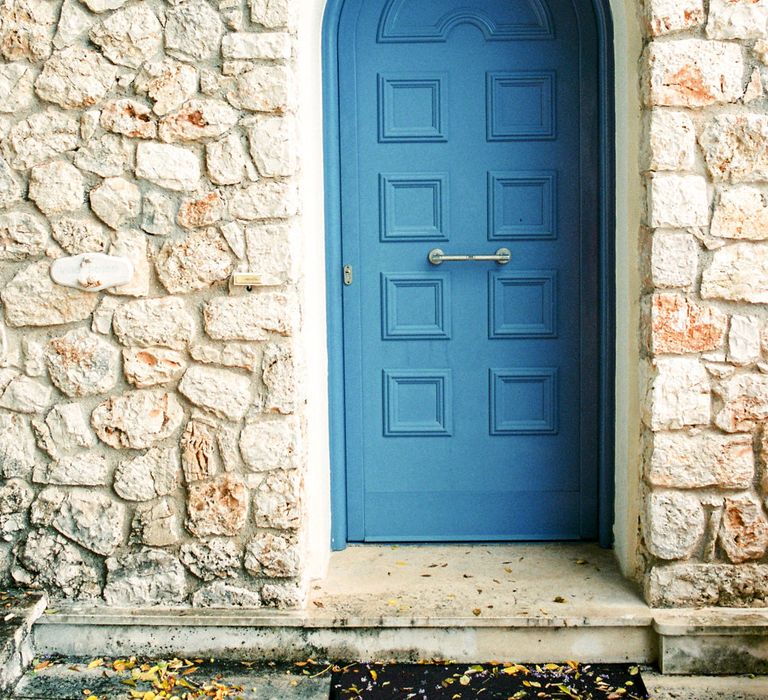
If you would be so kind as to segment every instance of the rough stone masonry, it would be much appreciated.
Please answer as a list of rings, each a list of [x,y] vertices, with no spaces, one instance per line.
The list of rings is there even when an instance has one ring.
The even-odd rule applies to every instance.
[[[168,0],[0,0],[0,8],[0,344],[0,573],[7,583],[41,587],[58,596],[115,605],[296,606],[305,602],[302,489],[303,477],[301,359],[295,341],[299,317],[294,237],[298,210],[294,70],[297,0]],[[127,284],[97,293],[56,285],[48,274],[55,259],[85,253],[105,253],[130,259],[135,273]],[[235,269],[257,270],[270,283],[249,293],[230,289],[228,280]]]

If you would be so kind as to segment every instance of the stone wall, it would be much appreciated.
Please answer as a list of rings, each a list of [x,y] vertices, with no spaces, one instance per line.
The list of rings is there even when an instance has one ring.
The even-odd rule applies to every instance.
[[[763,0],[648,0],[644,9],[647,41],[641,66],[645,109],[644,170],[647,189],[642,336],[644,355],[644,471],[645,493],[642,522],[648,600],[656,606],[763,606],[768,604],[768,521],[765,508],[768,491],[768,299],[768,114],[763,85],[768,76],[768,4]]]
[[[1,0],[0,11],[0,301],[0,574],[18,584],[43,587],[62,597],[101,601],[114,606],[161,604],[295,606],[304,602],[301,493],[303,465],[298,292],[294,243],[298,208],[294,77],[296,0]],[[130,259],[134,274],[122,285],[97,292],[57,285],[49,274],[55,260],[85,253],[103,253]],[[230,274],[239,268],[260,272],[266,285],[248,291],[229,287]]]

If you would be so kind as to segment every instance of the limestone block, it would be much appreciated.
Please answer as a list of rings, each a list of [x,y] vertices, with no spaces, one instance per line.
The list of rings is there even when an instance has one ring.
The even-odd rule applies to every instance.
[[[160,496],[170,495],[178,487],[179,477],[179,453],[175,447],[154,447],[137,457],[121,461],[116,469],[114,479],[114,489],[117,494],[126,500],[133,501],[148,501]]]
[[[259,346],[246,342],[241,343],[233,342],[224,344],[202,343],[197,343],[190,346],[189,351],[191,357],[199,363],[220,365],[243,369],[252,372],[261,367],[262,352]]]
[[[187,398],[190,402],[213,413],[218,416],[233,421],[238,421],[242,419],[253,401],[251,381],[248,377],[231,371],[201,366],[192,366],[184,374],[178,388],[181,394]]]
[[[714,251],[711,261],[704,269],[702,278],[701,293],[702,298],[722,299],[758,303],[768,303],[768,243],[737,243]]]
[[[42,421],[41,417],[32,421],[39,447],[47,452],[51,457],[56,458],[66,454],[84,449],[90,449],[96,445],[96,440],[84,416],[82,408],[78,403],[57,403]]]
[[[300,437],[301,429],[298,419],[294,417],[281,418],[275,419],[259,419],[246,425],[241,434],[239,445],[244,462],[249,470],[255,472],[261,472],[276,469],[294,469],[301,466]]]
[[[53,402],[53,392],[48,385],[37,380],[23,375],[18,375],[11,380],[0,397],[0,407],[21,413],[38,414],[50,407]]]
[[[193,99],[186,103],[181,108],[162,117],[159,128],[159,135],[162,140],[168,142],[191,141],[219,137],[225,133],[237,123],[239,115],[237,111],[221,100],[211,99]]]
[[[126,507],[106,495],[88,488],[77,487],[66,490],[56,487],[46,487],[32,504],[31,519],[35,525],[51,526],[63,535],[89,550],[102,555],[110,555],[123,541],[123,532],[126,520]]]
[[[298,140],[295,123],[292,117],[270,117],[258,118],[248,129],[248,134],[251,156],[258,169],[260,174],[266,177],[284,177],[294,175],[298,169],[298,154],[297,150]]]
[[[691,493],[674,491],[651,492],[647,498],[644,522],[644,534],[646,546],[653,555],[663,559],[685,559],[691,556],[705,531],[705,522],[704,511],[697,496]]]
[[[76,109],[91,106],[102,100],[113,87],[116,76],[116,68],[107,61],[98,53],[76,45],[57,52],[47,61],[35,83],[36,92],[41,99],[58,104],[66,109]]]
[[[5,0],[0,8],[0,52],[7,61],[16,61],[22,59],[33,61],[40,61],[51,55],[51,45],[58,12],[58,5],[41,0]]]
[[[218,282],[227,280],[232,271],[234,263],[226,242],[215,228],[208,228],[194,231],[183,239],[171,241],[163,245],[155,260],[156,268],[161,282],[168,292],[175,294],[184,294],[209,287]]]
[[[714,39],[765,40],[768,36],[768,3],[764,0],[711,0],[706,31],[708,37]]]
[[[652,296],[651,303],[652,348],[655,354],[672,353],[676,354],[702,352],[716,349],[722,347],[728,320],[727,315],[715,308],[698,304],[680,294],[670,293],[657,293]]]
[[[694,164],[696,144],[696,133],[692,119],[684,112],[657,108],[650,111],[646,116],[647,123],[646,127],[645,160],[645,167],[650,170],[657,171],[670,171],[691,170]]]
[[[120,230],[114,236],[114,241],[110,249],[110,255],[116,257],[129,260],[133,267],[133,275],[129,283],[109,288],[107,293],[123,296],[145,297],[149,294],[151,268],[148,255],[149,251],[147,238],[142,232],[133,230]]]
[[[244,260],[246,253],[246,244],[244,231],[242,226],[238,222],[230,221],[219,228],[231,250],[239,260]]]
[[[733,315],[730,324],[728,340],[729,349],[728,358],[731,363],[738,365],[749,365],[759,360],[761,352],[761,323],[758,318],[749,316]]]
[[[126,380],[138,388],[147,388],[175,381],[180,378],[186,368],[186,361],[183,355],[177,351],[163,348],[131,348],[123,350],[123,367]]]
[[[705,178],[697,175],[658,174],[651,176],[648,189],[648,201],[649,225],[653,228],[680,228],[709,225],[709,203]]]
[[[25,170],[50,160],[61,154],[76,149],[79,139],[79,121],[72,116],[54,109],[48,109],[44,111],[32,114],[12,127],[3,142],[3,151],[10,166],[18,170]]]
[[[157,134],[157,126],[149,107],[138,100],[124,98],[106,102],[101,111],[100,124],[105,130],[133,138],[150,139],[155,138]]]
[[[282,578],[297,576],[300,572],[300,558],[297,543],[295,537],[265,532],[257,534],[255,538],[248,542],[245,551],[244,567],[251,575]]]
[[[280,609],[293,608],[302,608],[306,606],[307,602],[307,592],[305,587],[298,583],[292,582],[282,582],[278,583],[267,583],[262,587],[261,594],[264,604]]]
[[[35,462],[35,441],[34,436],[27,420],[20,415],[0,410],[0,476],[7,479],[13,477],[30,478]]]
[[[214,298],[205,304],[203,311],[206,333],[212,338],[222,340],[265,340],[270,332],[286,335],[292,333],[294,321],[291,301],[285,293],[268,291],[255,291],[247,296]]]
[[[768,115],[747,112],[746,114],[716,114],[707,121],[699,140],[710,175],[716,181],[729,180],[733,182],[768,182]]]
[[[206,167],[208,175],[212,182],[222,185],[232,185],[242,183],[246,173],[246,157],[245,149],[238,134],[231,132],[219,140],[211,142],[206,145]]]
[[[36,76],[36,72],[31,65],[25,62],[14,62],[0,66],[0,113],[16,114],[27,110],[34,104],[34,80]]]
[[[264,112],[283,113],[292,111],[294,107],[295,97],[294,77],[290,69],[284,66],[270,65],[255,65],[237,75],[233,90],[228,93],[227,98],[234,107],[257,112]]]
[[[298,245],[297,229],[293,226],[284,224],[249,224],[245,230],[245,235],[249,268],[253,270],[282,280],[293,279],[295,274],[292,256],[292,251],[296,250]]]
[[[10,479],[0,487],[0,539],[7,542],[12,541],[16,535],[26,529],[27,511],[34,497],[34,492],[25,482],[19,479]]]
[[[163,236],[168,235],[174,231],[175,210],[176,206],[174,200],[166,195],[158,191],[149,191],[144,194],[142,206],[142,214],[140,226],[146,232],[152,235]]]
[[[760,503],[749,496],[743,497],[731,497],[725,499],[719,539],[721,545],[730,560],[737,564],[752,560],[761,558],[768,548],[768,521]]]
[[[213,225],[221,219],[223,214],[224,204],[221,196],[217,190],[182,201],[177,216],[177,222],[182,226],[186,228],[192,228],[207,227]]]
[[[187,424],[180,442],[182,466],[187,485],[196,481],[206,480],[213,476],[219,471],[216,450],[216,432],[214,428],[199,421],[193,420]]]
[[[69,255],[77,255],[90,252],[102,252],[106,250],[109,244],[109,238],[103,226],[94,220],[86,219],[79,219],[65,216],[56,219],[51,225],[53,238]]]
[[[123,6],[128,0],[82,0],[93,13],[101,13],[117,9]]]
[[[197,70],[192,66],[167,58],[160,61],[145,63],[133,86],[139,94],[145,94],[154,101],[153,111],[158,115],[163,115],[180,108],[196,91],[198,79]]]
[[[218,13],[213,10],[210,5],[202,0],[188,0],[169,9],[166,14],[165,35],[165,46],[168,53],[176,58],[193,62],[215,58],[219,51],[221,39],[224,28]]]
[[[92,331],[107,335],[111,334],[112,330],[112,324],[114,313],[120,304],[119,300],[109,297],[104,297],[97,308],[94,312],[91,327]]]
[[[130,223],[139,215],[141,208],[141,194],[137,186],[131,182],[121,177],[113,177],[105,180],[90,192],[90,201],[93,212],[105,223],[113,229],[118,229]]]
[[[52,381],[66,396],[75,397],[96,395],[108,392],[116,385],[118,377],[119,351],[115,346],[102,337],[83,328],[80,328],[69,332],[63,336],[54,338],[48,343],[45,355],[46,365]]]
[[[646,579],[646,600],[652,607],[707,607],[711,606],[732,607],[768,607],[768,565],[746,564],[738,566],[714,563],[681,563],[668,566],[654,566]]]
[[[54,461],[36,465],[33,475],[33,482],[54,485],[79,486],[107,486],[110,465],[106,455],[86,452],[78,455],[62,456]]]
[[[0,209],[6,208],[10,205],[21,200],[21,187],[17,177],[4,160],[0,158]]]
[[[172,436],[179,427],[183,418],[183,411],[175,395],[157,390],[139,390],[127,392],[120,396],[112,397],[97,406],[91,415],[91,423],[100,439],[108,445],[117,448],[141,449],[150,447]]]
[[[699,39],[682,39],[677,41],[651,42],[645,51],[645,70],[643,74],[643,91],[646,105],[701,107],[718,103],[736,102],[742,97],[745,67],[741,47],[735,43],[710,41]]]
[[[649,0],[645,4],[645,21],[648,32],[651,36],[658,36],[681,31],[693,29],[700,26],[704,23],[706,16],[702,0]]]
[[[104,597],[108,605],[118,607],[127,607],[149,605],[175,604],[183,602],[186,596],[186,583],[183,567],[176,557],[165,551],[148,548],[137,550],[106,559],[107,575]]]
[[[299,388],[296,374],[295,359],[292,348],[285,344],[269,343],[264,349],[262,364],[262,380],[267,390],[263,408],[265,412],[287,414],[293,413],[297,408]]]
[[[209,481],[192,483],[188,485],[187,511],[188,515],[186,526],[190,533],[196,537],[219,536],[234,536],[239,534],[246,524],[248,505],[248,491],[241,478],[235,475],[226,474]]]
[[[650,389],[643,408],[645,423],[653,430],[677,429],[691,425],[707,425],[710,420],[710,385],[707,371],[697,358],[682,358],[670,357],[656,359],[654,363],[656,371],[654,376],[649,378]]]
[[[96,45],[100,46],[103,53],[113,63],[131,68],[138,68],[145,61],[152,58],[163,48],[163,29],[157,17],[146,2],[115,11],[92,29],[89,36]]]
[[[217,581],[209,585],[202,587],[193,594],[192,603],[194,607],[233,608],[257,608],[261,606],[260,594],[256,591],[238,586],[229,585],[221,581]]]
[[[77,210],[83,205],[85,193],[84,180],[81,174],[74,166],[64,161],[52,161],[35,167],[31,171],[29,190],[29,197],[43,213],[49,216]]]
[[[183,147],[167,144],[143,142],[138,144],[136,158],[136,176],[145,179],[167,189],[179,191],[191,191],[198,187],[200,180],[200,165],[197,155],[191,151]]]
[[[181,535],[181,521],[175,504],[171,499],[163,498],[156,501],[145,503],[141,503],[137,506],[132,523],[132,541],[137,541],[144,544],[157,547],[174,545],[179,542]]]
[[[711,225],[710,233],[714,236],[731,239],[763,240],[768,238],[768,200],[762,191],[755,187],[743,185],[720,187]]]
[[[715,387],[715,391],[721,398],[723,405],[715,417],[716,426],[729,433],[754,429],[758,422],[768,419],[768,376],[757,374],[739,374],[728,379]]]
[[[231,539],[216,538],[182,545],[180,549],[180,559],[190,572],[204,581],[209,582],[218,579],[223,579],[235,576],[240,568],[240,554],[238,546]]]
[[[261,180],[241,189],[234,190],[229,201],[230,215],[234,218],[249,221],[259,219],[288,218],[298,214],[298,191],[294,182],[288,181]]]
[[[254,521],[257,527],[270,528],[285,530],[297,530],[301,524],[301,478],[296,470],[290,471],[270,471],[253,495],[253,509]]]
[[[222,54],[224,59],[237,60],[287,60],[291,58],[292,48],[292,40],[290,34],[283,32],[232,32],[225,35],[222,41]]]
[[[19,261],[42,255],[49,240],[48,233],[44,222],[39,216],[18,212],[11,212],[0,215],[0,260],[13,261]]]
[[[82,7],[82,3],[77,0],[64,0],[61,10],[56,32],[53,41],[53,46],[57,49],[62,49],[70,46],[82,40],[97,20]]]
[[[96,174],[102,177],[113,177],[122,175],[128,167],[129,163],[132,158],[131,147],[118,136],[111,134],[104,134],[96,138],[89,140],[87,145],[79,149],[75,155],[74,162],[79,169]]]
[[[255,23],[268,28],[283,28],[281,27],[293,28],[297,18],[297,6],[290,0],[250,0],[251,20]]]
[[[58,534],[43,530],[32,530],[18,552],[18,562],[24,569],[17,567],[12,572],[13,577],[20,585],[35,585],[58,592],[69,598],[80,599],[88,599],[100,596],[101,590],[97,566],[85,560],[77,547]]]
[[[113,324],[116,335],[123,345],[145,347],[159,346],[179,350],[183,349],[192,338],[194,331],[194,320],[186,309],[182,300],[170,296],[145,300],[138,300],[126,303],[116,310],[113,319]]]

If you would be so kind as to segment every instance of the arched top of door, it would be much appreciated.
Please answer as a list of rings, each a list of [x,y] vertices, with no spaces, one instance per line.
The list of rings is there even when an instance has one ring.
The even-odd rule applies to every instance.
[[[552,39],[554,35],[551,17],[546,5],[542,0],[509,0],[502,2],[495,0],[474,0],[470,3],[465,0],[447,0],[441,3],[424,2],[420,0],[388,0],[379,25],[378,41],[388,43],[435,42],[446,41],[451,30],[459,24],[472,24],[483,32],[487,40],[501,41],[527,39]]]

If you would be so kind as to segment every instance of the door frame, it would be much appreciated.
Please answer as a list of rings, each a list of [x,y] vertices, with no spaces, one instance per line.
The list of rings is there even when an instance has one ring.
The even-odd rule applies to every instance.
[[[347,546],[347,509],[346,458],[344,324],[342,295],[343,291],[341,208],[341,166],[338,49],[340,13],[348,0],[327,0],[322,28],[323,135],[326,265],[326,290],[329,414],[329,439],[331,470],[331,547],[335,552]],[[613,544],[615,480],[615,388],[616,338],[615,237],[616,225],[614,68],[612,19],[608,0],[591,0],[597,21],[598,53],[599,169],[598,177],[599,219],[598,233],[599,267],[599,334],[598,495],[599,543],[605,548]]]

